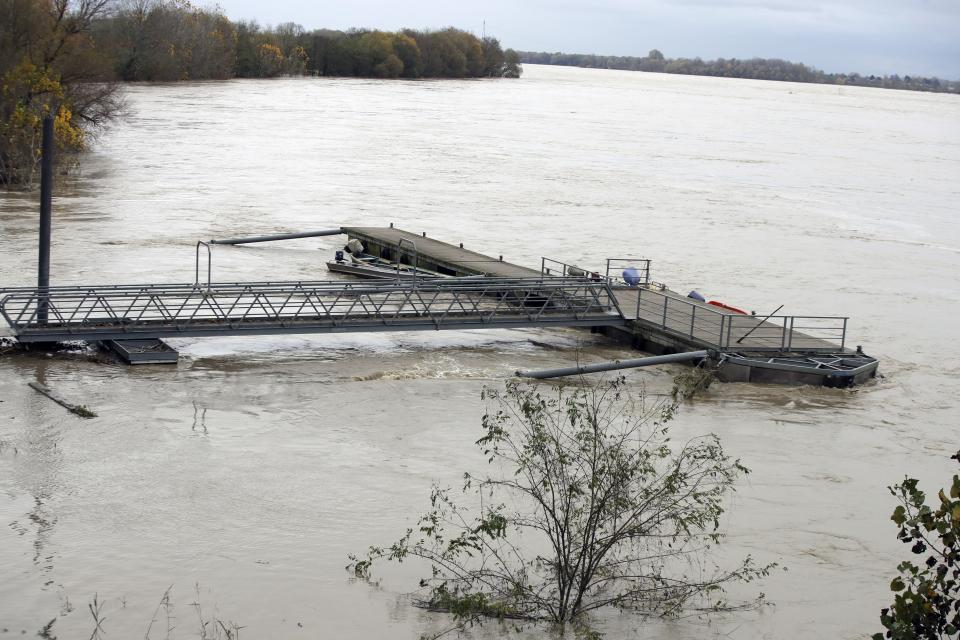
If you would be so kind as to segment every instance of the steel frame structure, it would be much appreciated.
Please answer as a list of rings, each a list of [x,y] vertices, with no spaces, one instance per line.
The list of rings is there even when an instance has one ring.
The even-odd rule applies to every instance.
[[[626,321],[607,283],[575,278],[482,278],[471,277],[401,282],[356,283],[339,281],[157,284],[6,289],[0,292],[0,313],[21,342],[39,342],[228,335],[535,327],[540,326],[601,326],[624,325]],[[45,321],[38,314],[45,309],[48,315]]]

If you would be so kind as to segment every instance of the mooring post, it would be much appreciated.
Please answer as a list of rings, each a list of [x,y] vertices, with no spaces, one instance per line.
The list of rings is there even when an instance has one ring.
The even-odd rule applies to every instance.
[[[52,222],[51,218],[52,206],[54,129],[52,116],[47,115],[43,120],[42,127],[41,189],[40,208],[39,241],[38,281],[38,292],[37,321],[41,324],[46,324],[48,319],[49,298],[50,252]]]

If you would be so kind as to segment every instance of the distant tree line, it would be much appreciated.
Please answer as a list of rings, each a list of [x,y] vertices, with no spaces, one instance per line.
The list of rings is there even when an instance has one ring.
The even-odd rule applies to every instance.
[[[407,29],[397,32],[351,30],[346,32],[323,29],[310,32],[291,22],[272,29],[260,29],[256,23],[240,23],[238,27],[237,58],[237,76],[255,77],[275,74],[276,69],[263,69],[262,52],[265,46],[272,49],[278,63],[285,59],[287,67],[281,72],[321,75],[390,78],[472,78],[497,77],[518,78],[522,71],[519,55],[511,49],[503,50],[496,38],[488,37],[481,39],[470,33],[451,28],[440,31],[422,31]]]
[[[272,28],[263,28],[255,22],[231,22],[219,10],[195,7],[186,0],[121,0],[112,15],[97,22],[92,32],[93,46],[112,62],[117,79],[156,81],[264,77],[287,75],[309,75],[391,78],[459,78],[518,77],[522,71],[518,55],[512,50],[504,51],[496,38],[480,38],[468,32],[452,28],[438,31],[404,30],[396,33],[371,30],[336,31],[324,29],[309,31],[291,21]]]
[[[659,50],[653,49],[644,57],[536,52],[518,52],[522,63],[668,73],[690,75],[755,79],[859,86],[937,92],[960,93],[960,82],[925,77],[892,75],[888,76],[863,75],[856,73],[827,73],[803,64],[777,59],[754,58],[746,60],[721,58],[705,61],[700,58],[666,58]]]
[[[511,49],[503,50],[497,39],[450,28],[438,31],[403,30],[399,32],[308,30],[292,22],[265,29],[253,22],[232,22],[218,9],[197,8],[187,0],[0,0],[0,185],[30,184],[38,170],[41,122],[46,115],[54,116],[59,161],[68,161],[85,148],[89,138],[122,110],[118,81],[169,81],[298,75],[349,76],[387,78],[518,78],[522,71],[519,55]]]

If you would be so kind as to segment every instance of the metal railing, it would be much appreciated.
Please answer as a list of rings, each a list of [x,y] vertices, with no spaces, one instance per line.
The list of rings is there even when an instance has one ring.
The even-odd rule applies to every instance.
[[[30,289],[13,292],[0,298],[0,313],[21,341],[83,340],[236,334],[484,328],[530,326],[592,326],[624,324],[624,318],[608,285],[579,278],[455,278],[413,282],[346,283],[335,281],[265,283],[213,283],[54,287],[44,290]],[[48,319],[44,322],[37,316],[41,300],[47,301]]]
[[[799,316],[789,315],[761,317],[730,313],[712,309],[705,305],[647,288],[634,288],[637,296],[635,315],[637,320],[656,326],[668,333],[690,339],[701,345],[725,351],[766,351],[775,352],[844,350],[846,342],[847,317],[831,316]]]
[[[599,273],[571,264],[545,257],[541,257],[541,275],[548,277],[558,277],[587,278],[600,281],[601,277]]]
[[[541,274],[545,276],[560,277],[575,277],[588,278],[594,280],[603,280],[614,286],[647,286],[651,284],[650,275],[650,267],[651,263],[650,259],[628,258],[607,258],[604,273],[542,256],[541,261]],[[632,268],[636,271],[637,282],[630,284],[624,277],[623,273],[627,268]]]
[[[417,268],[419,264],[419,254],[415,242],[406,238],[401,238],[397,244],[396,270],[397,276],[397,281],[400,282],[401,278],[401,265],[404,255],[403,248],[404,242],[412,246],[413,260],[412,264],[414,280],[412,286],[417,287]]]
[[[650,275],[651,260],[647,259],[621,258],[608,258],[606,261],[606,280],[616,286],[647,286],[651,284]],[[633,283],[628,282],[625,276],[626,269],[633,269],[635,270],[638,281]]]

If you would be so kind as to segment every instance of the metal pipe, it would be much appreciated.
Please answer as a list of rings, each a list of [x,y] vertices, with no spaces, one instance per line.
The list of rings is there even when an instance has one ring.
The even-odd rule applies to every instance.
[[[343,232],[340,228],[323,230],[294,233],[277,234],[219,240],[213,239],[209,240],[210,244],[232,245],[295,239],[313,237],[335,235],[341,235]]]
[[[631,368],[635,368],[658,364],[683,362],[707,358],[710,353],[706,350],[696,351],[624,360],[610,361],[572,367],[534,371],[516,371],[514,375],[521,377],[543,379]]]
[[[50,264],[50,252],[52,224],[53,155],[54,151],[54,129],[52,116],[47,115],[43,120],[42,127],[41,194],[40,203],[39,240],[38,273],[38,288],[43,293],[38,300],[37,315],[38,322],[45,325],[48,319],[49,301],[45,291],[49,288]]]

